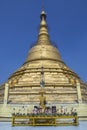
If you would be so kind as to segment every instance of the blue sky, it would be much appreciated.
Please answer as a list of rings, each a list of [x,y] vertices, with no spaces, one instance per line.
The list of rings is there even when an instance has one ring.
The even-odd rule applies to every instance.
[[[47,22],[49,27],[49,31],[50,37],[53,43],[57,45],[63,60],[67,65],[81,77],[81,79],[87,82],[87,0],[0,0],[0,84],[7,80],[10,75],[23,64],[25,60],[29,50],[32,45],[36,42],[37,38],[40,20],[39,16],[42,8],[43,3],[44,3],[46,14],[47,12]]]

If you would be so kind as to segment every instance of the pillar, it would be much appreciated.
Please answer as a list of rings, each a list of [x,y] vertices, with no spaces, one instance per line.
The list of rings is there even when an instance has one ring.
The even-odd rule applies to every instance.
[[[81,83],[77,82],[77,91],[78,99],[78,103],[82,103],[82,99],[81,92],[80,84]]]
[[[5,84],[4,97],[4,104],[6,105],[8,102],[8,96],[9,88],[7,83]]]

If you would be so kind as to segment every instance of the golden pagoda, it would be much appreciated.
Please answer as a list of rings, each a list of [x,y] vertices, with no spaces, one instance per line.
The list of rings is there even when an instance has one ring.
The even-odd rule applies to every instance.
[[[44,69],[44,80],[45,84],[44,91],[44,95],[46,99],[47,104],[46,105],[50,106],[54,105],[58,108],[61,106],[67,106],[70,110],[70,108],[74,107],[77,109],[78,115],[81,119],[87,119],[87,84],[82,81],[79,76],[68,67],[63,61],[59,53],[58,49],[54,46],[51,43],[48,31],[48,27],[46,22],[46,18],[47,16],[45,12],[46,11],[42,11],[40,16],[41,20],[40,25],[39,32],[36,44],[31,48],[25,61],[23,65],[17,70],[8,78],[7,82],[0,86],[0,116],[6,117],[10,117],[14,107],[18,108],[24,105],[25,106],[29,108],[31,111],[33,107],[38,105],[40,101],[38,97],[40,96],[41,86],[40,88],[42,66]]]

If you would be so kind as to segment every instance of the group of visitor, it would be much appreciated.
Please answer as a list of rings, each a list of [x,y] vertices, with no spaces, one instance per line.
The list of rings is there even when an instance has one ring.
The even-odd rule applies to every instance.
[[[47,107],[44,109],[43,109],[40,107],[34,106],[34,110],[33,108],[32,112],[28,111],[27,108],[23,107],[19,109],[16,110],[16,108],[13,109],[13,114],[16,115],[26,115],[31,114],[38,115],[39,114],[52,115],[50,114],[55,115],[61,115],[59,116],[64,115],[77,115],[77,113],[76,109],[73,108],[73,107],[69,110],[65,107],[61,106],[60,108],[56,109],[56,106],[48,107]]]
[[[42,112],[42,108],[34,107],[33,111],[31,112],[34,114],[41,114],[42,113],[47,114],[51,114],[64,115],[77,115],[77,112],[75,108],[74,110],[73,106],[70,110],[70,111],[66,109],[68,108],[65,108],[62,106],[58,109],[54,109],[51,107],[49,107],[45,108],[44,112]]]

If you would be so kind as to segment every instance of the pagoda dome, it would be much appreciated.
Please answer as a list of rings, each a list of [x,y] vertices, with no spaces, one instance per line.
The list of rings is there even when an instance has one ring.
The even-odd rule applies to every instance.
[[[32,49],[30,50],[28,55],[26,61],[27,62],[38,60],[51,60],[58,61],[62,61],[61,57],[57,49],[57,48],[52,45],[49,37],[47,24],[46,21],[46,13],[43,11],[42,10],[40,17],[41,18],[40,27],[38,38],[36,43],[34,47],[30,48]]]

